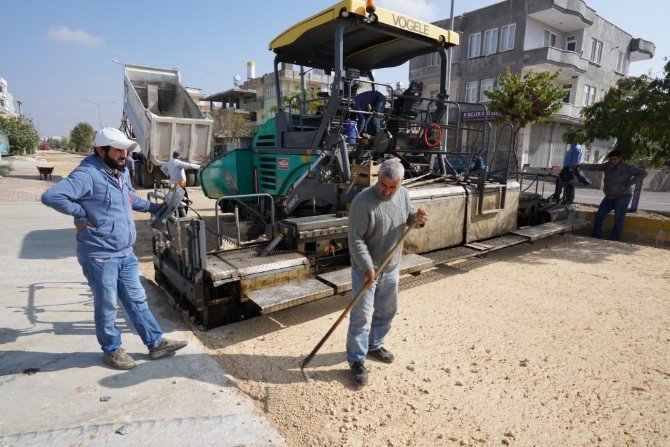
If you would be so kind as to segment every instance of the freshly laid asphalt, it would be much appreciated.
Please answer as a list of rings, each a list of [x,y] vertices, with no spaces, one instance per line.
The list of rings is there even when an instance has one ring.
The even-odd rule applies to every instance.
[[[0,201],[0,381],[0,446],[167,446],[253,446],[286,445],[279,434],[256,408],[250,398],[239,392],[234,382],[208,354],[190,330],[166,304],[150,298],[150,305],[167,337],[189,340],[189,345],[174,356],[152,361],[121,307],[117,324],[123,333],[123,345],[139,365],[131,371],[118,371],[103,365],[94,330],[92,297],[75,256],[75,236],[72,219],[47,208],[37,201]],[[26,167],[25,176],[35,177],[35,164]],[[14,174],[21,176],[22,165],[15,165]],[[0,187],[7,187],[6,178],[0,180]]]

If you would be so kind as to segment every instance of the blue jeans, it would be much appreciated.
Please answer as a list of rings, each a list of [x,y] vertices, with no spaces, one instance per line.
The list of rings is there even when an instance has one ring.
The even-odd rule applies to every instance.
[[[593,237],[602,238],[602,234],[605,218],[613,209],[615,213],[615,219],[614,226],[610,234],[610,239],[616,241],[620,240],[628,207],[632,196],[627,196],[613,199],[604,198],[600,204],[595,216],[593,233]]]
[[[399,268],[388,271],[382,271],[377,278],[377,283],[368,288],[360,299],[351,310],[346,346],[347,354],[347,361],[351,363],[364,361],[369,350],[374,350],[382,347],[384,338],[391,328],[391,323],[397,311],[397,304],[399,273]],[[352,266],[352,290],[355,296],[363,286],[364,271]]]
[[[111,354],[121,347],[121,333],[115,323],[118,311],[117,302],[117,295],[123,305],[133,325],[147,348],[153,349],[161,343],[163,334],[148,306],[145,292],[140,282],[138,262],[136,256],[132,253],[124,257],[94,258],[82,258],[78,259],[92,292],[94,301],[94,316],[96,335],[103,352]]]

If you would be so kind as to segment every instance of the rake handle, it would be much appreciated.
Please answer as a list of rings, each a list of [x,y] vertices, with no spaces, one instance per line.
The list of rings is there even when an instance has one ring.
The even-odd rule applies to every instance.
[[[301,369],[304,369],[311,361],[319,350],[332,334],[346,316],[363,295],[372,283],[362,287],[332,326],[311,352],[309,354],[300,364]],[[376,273],[382,271],[392,259],[395,253],[402,245],[404,241],[415,225],[410,225],[404,232],[402,236],[387,255],[381,265],[376,269]],[[373,278],[376,280],[377,275]]]

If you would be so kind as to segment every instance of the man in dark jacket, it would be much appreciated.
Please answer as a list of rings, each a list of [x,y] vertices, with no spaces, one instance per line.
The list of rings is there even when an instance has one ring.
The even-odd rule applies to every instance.
[[[149,352],[149,359],[162,358],[186,346],[187,342],[166,339],[148,306],[144,289],[140,283],[138,262],[132,247],[136,239],[136,231],[132,211],[156,213],[160,206],[136,196],[126,169],[127,150],[136,144],[116,128],[104,128],[97,132],[94,142],[94,154],[87,156],[69,176],[56,184],[42,195],[42,203],[62,213],[73,216],[76,229],[77,257],[93,294],[96,336],[103,352],[103,362],[116,369],[131,369],[137,365],[121,346],[121,334],[115,323],[117,316],[117,297],[120,299],[130,319]]]
[[[630,187],[640,181],[648,175],[647,170],[630,165],[624,161],[622,151],[614,150],[607,155],[608,162],[600,164],[584,164],[574,165],[584,170],[597,171],[604,171],[604,189],[605,197],[600,204],[595,217],[593,233],[593,237],[601,238],[605,219],[613,209],[615,213],[615,222],[609,238],[616,241],[620,240],[626,214],[632,195]]]

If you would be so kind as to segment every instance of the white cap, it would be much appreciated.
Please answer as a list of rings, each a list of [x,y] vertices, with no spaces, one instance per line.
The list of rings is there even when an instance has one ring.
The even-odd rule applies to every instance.
[[[137,145],[137,143],[127,138],[123,132],[118,129],[110,127],[100,129],[96,134],[94,141],[94,147],[110,146],[117,149],[130,149]]]

